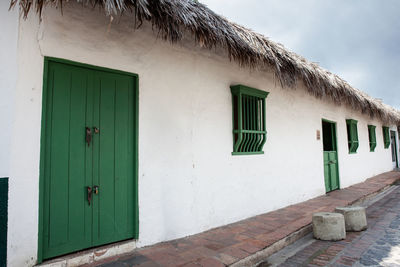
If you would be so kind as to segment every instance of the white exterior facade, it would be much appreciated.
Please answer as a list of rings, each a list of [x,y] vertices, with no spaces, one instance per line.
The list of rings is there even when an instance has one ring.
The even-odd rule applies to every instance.
[[[14,115],[13,117],[14,98],[17,79],[17,49],[18,27],[18,12],[15,10],[8,12],[9,3],[3,0],[0,4],[0,15],[2,23],[2,33],[0,36],[0,57],[1,61],[0,68],[0,115],[0,123],[1,127],[0,134],[0,178],[5,177],[9,177],[9,158],[11,138],[11,132]]]
[[[76,7],[68,2],[61,15],[59,10],[51,8],[46,10],[42,23],[33,12],[27,20],[19,20],[19,31],[16,11],[8,13],[1,3],[0,15],[8,15],[10,39],[0,39],[0,53],[6,53],[12,69],[0,63],[0,83],[2,112],[13,114],[12,126],[5,137],[1,136],[1,145],[10,148],[0,152],[0,159],[6,158],[7,165],[0,165],[1,176],[10,176],[8,247],[8,266],[31,266],[36,263],[38,246],[39,170],[44,56],[53,57],[139,74],[139,232],[138,247],[190,235],[325,194],[321,119],[336,121],[338,148],[340,184],[343,188],[392,169],[391,151],[383,147],[382,122],[345,107],[311,97],[300,84],[296,90],[279,88],[272,73],[241,68],[224,55],[196,47],[190,37],[182,44],[172,45],[159,39],[146,23],[136,31],[131,18],[122,18],[120,22],[111,24],[101,11]],[[242,84],[269,92],[266,103],[267,141],[262,155],[232,156],[232,105],[230,85]],[[347,144],[346,119],[358,119],[358,135],[360,145],[356,154],[349,154]],[[374,152],[369,152],[368,123],[376,126],[377,147]],[[9,117],[2,116],[0,124],[12,125]],[[12,104],[6,105],[4,99],[16,100]],[[321,139],[317,140],[316,133],[321,130]],[[15,54],[9,53],[7,47],[15,50]],[[397,130],[392,124],[390,130]]]

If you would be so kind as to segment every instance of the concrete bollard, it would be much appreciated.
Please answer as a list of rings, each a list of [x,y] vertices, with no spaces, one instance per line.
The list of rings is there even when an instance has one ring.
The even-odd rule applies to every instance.
[[[361,231],[367,229],[367,222],[365,209],[364,207],[360,207],[356,206],[358,207],[337,207],[334,211],[343,214],[345,221],[345,225],[346,231]]]
[[[345,223],[343,215],[339,213],[323,212],[313,213],[312,220],[312,224],[313,228],[314,238],[322,240],[332,241],[341,240],[346,238]]]

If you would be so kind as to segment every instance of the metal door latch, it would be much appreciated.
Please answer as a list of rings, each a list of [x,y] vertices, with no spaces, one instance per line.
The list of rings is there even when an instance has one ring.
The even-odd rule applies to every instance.
[[[92,189],[89,185],[87,188],[87,198],[89,205],[90,206],[92,198]]]
[[[95,185],[93,188],[94,194],[96,194],[96,196],[99,192],[99,186]]]
[[[90,145],[91,140],[92,142],[92,131],[90,127],[86,127],[86,138],[85,138],[89,148]]]

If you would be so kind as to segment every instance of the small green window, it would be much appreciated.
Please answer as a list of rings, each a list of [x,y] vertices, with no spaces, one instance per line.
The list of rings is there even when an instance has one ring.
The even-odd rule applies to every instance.
[[[359,145],[358,136],[357,125],[357,121],[352,119],[347,119],[346,121],[347,127],[348,145],[349,149],[349,153],[356,153]]]
[[[267,134],[265,122],[265,100],[269,92],[267,92],[241,85],[231,86],[232,98],[233,120],[233,150],[232,155],[263,154],[263,147],[266,141],[266,134]]]
[[[387,149],[390,145],[389,129],[389,127],[384,126],[382,127],[383,133],[384,148]]]
[[[373,152],[374,152],[374,151],[376,147],[376,126],[372,125],[368,125],[369,141],[370,151]]]

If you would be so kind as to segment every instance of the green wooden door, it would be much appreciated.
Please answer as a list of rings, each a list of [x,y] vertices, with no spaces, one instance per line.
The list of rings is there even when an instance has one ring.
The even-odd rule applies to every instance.
[[[324,172],[325,184],[326,192],[329,192],[334,190],[339,189],[338,173],[337,152],[335,151],[324,151]]]
[[[337,149],[336,138],[336,127],[335,123],[329,122],[324,120],[322,121],[323,135],[323,145],[324,153],[323,151],[324,165],[324,175],[326,193],[340,188],[339,182],[338,161]]]
[[[135,166],[134,125],[134,77],[126,75],[49,61],[48,66],[47,80],[44,152],[44,168],[43,175],[44,181],[43,208],[43,226],[42,251],[44,259],[91,247],[134,237],[135,225],[135,198],[134,170]],[[93,191],[90,204],[88,187]],[[98,191],[93,190],[97,185]],[[87,134],[88,127],[91,134]]]

